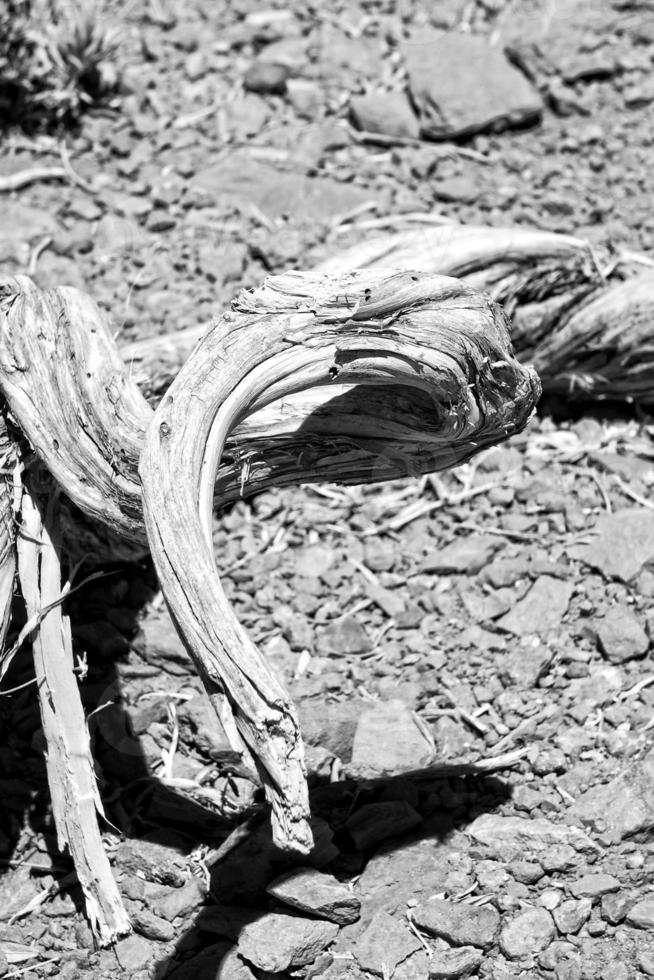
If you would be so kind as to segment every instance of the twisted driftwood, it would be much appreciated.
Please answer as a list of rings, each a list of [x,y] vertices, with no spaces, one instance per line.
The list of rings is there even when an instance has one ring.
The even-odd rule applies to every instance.
[[[462,277],[473,287],[488,291],[512,318],[511,338],[518,360],[532,364],[539,374],[544,392],[569,399],[606,399],[654,402],[654,278],[651,260],[631,255],[631,261],[606,262],[604,272],[588,242],[581,238],[526,228],[499,228],[450,224],[438,226],[429,225],[408,231],[379,235],[338,253],[319,266],[319,271],[338,274],[355,269],[420,269],[424,273]],[[122,353],[139,385],[149,397],[163,393],[206,328],[196,327],[124,346]],[[651,271],[634,277],[630,267],[645,262]],[[631,276],[621,281],[626,267]]]
[[[540,393],[536,373],[513,360],[504,315],[490,300],[458,280],[437,276],[377,271],[337,275],[292,273],[268,279],[258,291],[242,293],[196,348],[154,415],[121,360],[102,315],[88,297],[74,289],[38,290],[27,277],[0,282],[0,385],[4,399],[0,448],[6,462],[0,487],[0,583],[13,576],[15,512],[21,504],[14,490],[21,464],[33,484],[32,450],[74,506],[136,547],[149,545],[174,621],[199,670],[232,744],[259,773],[272,806],[274,837],[280,846],[305,851],[311,846],[302,745],[292,704],[235,618],[220,585],[211,548],[211,518],[216,488],[222,501],[273,484],[321,480],[369,481],[452,466],[525,426]],[[74,737],[76,707],[64,724],[61,717],[76,694],[66,623],[38,605],[57,603],[59,546],[56,507],[47,507],[30,484],[23,497],[22,522],[37,551],[22,539],[19,573],[33,628],[50,781],[61,780],[52,802],[61,842],[70,843],[98,937],[106,942],[125,929],[126,917],[114,893],[107,898],[107,864],[96,823],[88,820],[88,806],[99,807],[84,736]],[[58,684],[48,673],[43,631],[49,619],[48,643],[58,647],[60,669],[68,674],[69,684]],[[84,805],[71,811],[70,800],[78,798]],[[86,870],[94,865],[100,869],[94,878]]]

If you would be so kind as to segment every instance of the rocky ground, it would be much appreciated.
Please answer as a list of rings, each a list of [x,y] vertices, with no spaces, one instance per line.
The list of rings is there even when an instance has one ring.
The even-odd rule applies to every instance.
[[[106,842],[136,932],[109,950],[95,950],[67,859],[58,854],[48,805],[39,714],[30,686],[2,698],[0,976],[203,980],[478,977],[624,980],[654,974],[654,674],[649,657],[654,628],[654,429],[644,408],[626,415],[604,405],[581,417],[560,404],[554,420],[543,413],[523,435],[449,474],[370,488],[311,487],[266,493],[216,518],[216,559],[240,619],[263,648],[297,702],[307,743],[316,848],[301,866],[273,848],[258,792],[232,754],[165,611],[150,565],[117,563],[69,600],[81,680],[107,813]],[[42,285],[69,283],[86,288],[111,315],[120,342],[209,320],[240,287],[288,266],[306,267],[371,233],[424,211],[465,222],[530,225],[582,234],[600,246],[652,254],[654,9],[650,2],[369,2],[319,5],[152,1],[120,6],[121,60],[127,90],[116,115],[92,114],[67,146],[77,183],[36,184],[0,199],[0,256],[5,273],[28,272]],[[3,136],[0,177],[60,161],[60,143],[52,137]],[[27,651],[4,683],[16,687],[31,678]]]

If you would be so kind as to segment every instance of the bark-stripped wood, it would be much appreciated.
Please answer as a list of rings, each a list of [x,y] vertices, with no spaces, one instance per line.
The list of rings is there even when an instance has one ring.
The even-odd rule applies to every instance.
[[[419,270],[423,273],[460,277],[477,289],[488,291],[496,301],[503,304],[510,315],[529,303],[534,306],[532,321],[536,338],[525,332],[511,332],[517,355],[529,361],[531,349],[540,338],[538,310],[549,296],[568,298],[568,304],[603,283],[589,243],[582,238],[527,228],[508,228],[449,224],[439,226],[427,225],[401,232],[373,236],[356,245],[339,251],[316,267],[316,271],[338,275],[360,269]],[[148,395],[161,395],[172,381],[197,343],[208,329],[208,323],[127,344],[120,349],[134,379]]]
[[[87,726],[75,672],[69,619],[62,615],[60,602],[62,586],[60,566],[61,543],[59,537],[56,492],[45,499],[27,489],[22,497],[22,524],[18,542],[18,562],[20,583],[28,618],[41,617],[33,638],[33,655],[42,726],[47,745],[45,759],[59,848],[70,852],[85,899],[86,911],[95,935],[102,944],[108,944],[130,931],[130,922],[111,871],[98,826],[97,814],[104,816],[94,771]]]
[[[211,517],[216,491],[221,501],[271,485],[321,480],[373,481],[452,466],[525,426],[541,391],[535,373],[513,359],[503,312],[486,297],[454,279],[408,273],[368,272],[338,275],[292,273],[268,279],[256,292],[243,292],[196,349],[154,416],[114,345],[105,319],[87,296],[69,288],[41,292],[25,277],[0,282],[0,390],[5,400],[0,415],[20,432],[22,452],[28,443],[68,497],[86,515],[137,548],[149,543],[175,623],[196,663],[232,743],[259,772],[272,805],[275,838],[281,846],[306,851],[311,845],[302,745],[292,704],[235,618],[219,583],[211,547]],[[76,781],[86,810],[97,803],[88,775],[92,769],[81,707],[61,722],[61,704],[53,701],[55,716],[43,721],[57,764],[49,770],[52,783],[71,745],[79,757],[76,771],[52,789],[60,840],[69,842],[99,938],[119,932],[123,924],[110,887],[101,883],[102,896],[94,895],[88,872],[89,845],[74,839],[83,811],[66,811]],[[69,671],[60,688],[72,702],[70,651],[64,625],[50,612],[36,630],[34,646],[38,675],[51,688]],[[59,589],[58,549],[48,522],[42,530],[41,585],[34,585],[35,556],[23,552],[22,581],[29,609],[35,612]],[[57,665],[47,665],[47,645],[59,651]],[[28,496],[23,517],[36,519]],[[136,466],[140,458],[144,497]]]
[[[279,846],[307,851],[311,840],[301,741],[294,708],[232,612],[216,571],[211,536],[215,478],[229,431],[245,416],[306,388],[321,387],[327,394],[332,384],[382,385],[387,393],[397,384],[405,401],[409,392],[431,404],[429,469],[449,467],[524,425],[538,394],[537,377],[512,359],[503,316],[485,297],[452,278],[368,272],[339,276],[293,273],[271,278],[253,293],[245,292],[200,343],[165,396],[148,431],[140,465],[148,538],[166,602],[211,695],[219,700],[223,719],[234,713],[228,731],[238,730],[237,749],[245,743],[259,772],[272,805],[274,837]]]

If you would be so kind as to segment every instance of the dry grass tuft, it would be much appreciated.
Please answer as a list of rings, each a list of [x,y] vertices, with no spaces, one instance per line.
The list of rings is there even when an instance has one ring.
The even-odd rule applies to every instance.
[[[74,126],[89,107],[109,104],[118,92],[120,76],[117,65],[118,35],[106,22],[97,3],[88,3],[83,0],[0,0],[0,127],[19,126],[28,131],[53,129]]]

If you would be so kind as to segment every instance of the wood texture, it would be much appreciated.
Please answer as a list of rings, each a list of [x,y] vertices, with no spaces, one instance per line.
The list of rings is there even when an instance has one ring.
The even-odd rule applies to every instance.
[[[94,933],[103,946],[130,932],[130,922],[111,871],[98,826],[98,815],[104,816],[96,781],[87,726],[76,678],[69,619],[62,615],[60,602],[62,587],[60,564],[61,545],[57,519],[57,492],[51,492],[46,498],[26,488],[22,498],[22,522],[18,545],[18,562],[20,582],[28,618],[41,617],[33,636],[33,654],[42,726],[47,745],[45,759],[59,849],[70,853],[85,899],[86,911]]]
[[[381,385],[393,416],[399,420],[414,395],[423,412],[430,405],[429,432],[422,431],[423,446],[430,445],[421,458],[431,470],[453,466],[487,444],[499,441],[525,424],[540,393],[536,375],[512,359],[504,317],[485,297],[453,278],[368,272],[337,276],[295,273],[270,278],[255,292],[244,292],[197,347],[160,404],[147,435],[140,465],[148,539],[166,601],[187,647],[232,734],[236,733],[235,749],[246,749],[258,770],[272,806],[274,839],[279,846],[306,852],[311,843],[301,740],[293,706],[236,618],[225,595],[216,570],[212,545],[212,512],[216,478],[228,433],[243,418],[306,389],[319,389],[327,397],[334,384],[358,386],[350,419],[356,420],[356,404],[364,406],[366,394]],[[393,400],[396,385],[401,398]]]
[[[272,806],[275,839],[281,847],[305,851],[311,846],[302,746],[293,706],[234,616],[217,576],[211,543],[211,522],[216,493],[221,503],[268,486],[320,480],[366,482],[448,468],[524,427],[541,392],[535,372],[513,359],[504,313],[490,299],[456,279],[415,273],[372,270],[355,274],[291,273],[267,279],[257,291],[243,291],[196,348],[154,414],[137,387],[131,367],[124,366],[104,317],[89,297],[73,289],[38,290],[25,276],[0,282],[0,382],[6,412],[72,503],[93,521],[137,548],[149,545],[175,623],[200,672],[232,744],[259,773]]]

